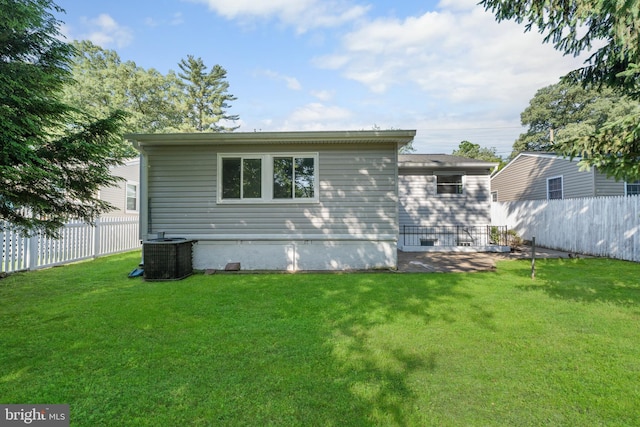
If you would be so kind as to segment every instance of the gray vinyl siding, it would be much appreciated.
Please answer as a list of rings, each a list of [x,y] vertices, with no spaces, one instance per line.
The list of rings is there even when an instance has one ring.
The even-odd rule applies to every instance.
[[[137,216],[139,213],[126,212],[126,182],[128,181],[137,182],[139,186],[140,176],[139,171],[141,170],[138,162],[133,164],[118,166],[111,171],[112,175],[123,178],[126,181],[121,181],[116,184],[116,186],[108,187],[102,187],[100,190],[100,199],[109,203],[116,208],[115,209],[105,214],[105,216]]]
[[[573,198],[609,196],[620,196],[625,194],[623,182],[617,182],[613,179],[607,177],[596,169],[586,170],[581,171],[577,161],[572,161],[568,159],[529,154],[523,154],[515,159],[491,179],[491,191],[497,191],[499,202],[522,200],[545,200],[547,196],[547,178],[563,176],[563,195],[564,199]]]
[[[394,145],[388,144],[353,146],[323,144],[269,145],[268,153],[319,153],[316,176],[319,181],[319,203],[287,203],[217,204],[217,153],[265,153],[266,147],[242,146],[220,146],[150,147],[146,149],[149,161],[148,175],[149,233],[163,232],[173,235],[226,235],[248,236],[253,235],[285,236],[326,235],[351,235],[368,234],[373,236],[397,234],[397,214],[396,179],[397,161]]]
[[[563,180],[563,198],[567,199],[572,198],[589,197],[593,197],[594,193],[593,175],[593,171],[580,171],[577,161],[573,161],[564,159],[548,159],[549,166],[545,175],[542,175],[545,192],[545,199],[547,188],[547,178],[551,178],[557,176],[562,176]]]
[[[596,196],[625,196],[625,181],[614,181],[616,179],[608,178],[602,173],[596,170],[594,175],[596,194]]]
[[[423,226],[446,225],[486,225],[491,223],[490,186],[488,174],[477,175],[467,172],[464,176],[464,195],[438,195],[436,188],[436,177],[432,171],[418,172],[401,171],[399,178],[399,218],[400,230],[405,225]]]
[[[594,178],[593,171],[579,171],[578,162],[560,158],[556,158],[522,155],[511,163],[491,180],[491,191],[497,191],[499,202],[519,200],[547,200],[547,182],[548,178],[563,177],[563,198],[569,198],[590,197],[594,196]]]

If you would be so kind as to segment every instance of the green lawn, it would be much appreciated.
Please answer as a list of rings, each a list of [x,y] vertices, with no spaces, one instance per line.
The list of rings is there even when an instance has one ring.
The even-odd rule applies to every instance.
[[[135,252],[37,272],[15,274],[0,281],[0,403],[69,403],[72,425],[92,426],[275,425],[325,426],[394,425],[422,426],[633,425],[640,423],[640,264],[602,259],[537,261],[537,280],[531,281],[527,261],[502,261],[495,272],[468,274],[237,274],[197,275],[178,282],[146,282],[126,277],[141,257]]]

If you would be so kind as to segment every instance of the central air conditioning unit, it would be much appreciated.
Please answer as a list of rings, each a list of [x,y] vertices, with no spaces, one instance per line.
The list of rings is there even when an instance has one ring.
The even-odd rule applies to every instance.
[[[182,238],[161,238],[145,241],[143,244],[143,263],[144,271],[143,276],[146,281],[179,280],[189,276],[193,273],[192,260],[192,247],[195,241]]]

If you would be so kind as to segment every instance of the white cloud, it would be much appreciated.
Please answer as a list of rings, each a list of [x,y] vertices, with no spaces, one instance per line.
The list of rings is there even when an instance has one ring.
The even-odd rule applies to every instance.
[[[542,43],[542,36],[536,33],[524,33],[524,26],[509,22],[497,23],[493,15],[475,4],[475,0],[444,0],[439,5],[440,9],[404,19],[380,18],[361,24],[342,37],[342,45],[334,54],[313,59],[314,64],[321,68],[340,70],[346,78],[360,82],[375,93],[386,93],[400,86],[417,86],[425,97],[438,99],[450,104],[499,102],[517,107],[518,113],[539,88],[556,82],[561,75],[581,66],[583,59],[563,56],[549,45]]]
[[[82,33],[74,37],[80,40],[85,39],[103,47],[108,48],[114,46],[120,48],[129,45],[133,39],[133,34],[132,30],[119,24],[108,14],[101,14],[95,18],[82,17],[81,21],[83,28]]]
[[[314,28],[335,27],[358,19],[365,15],[369,6],[353,5],[344,0],[272,0],[266,1],[244,0],[191,0],[192,2],[205,4],[214,12],[229,19],[249,20],[262,19],[276,19],[285,25],[295,27],[298,32],[302,33]]]
[[[180,25],[184,23],[184,18],[182,13],[181,12],[178,12],[174,13],[170,21],[170,25],[175,26]]]
[[[330,100],[334,97],[335,93],[334,91],[326,90],[312,90],[311,89],[310,94],[321,101],[325,102]]]
[[[284,122],[283,126],[280,130],[332,130],[350,127],[349,122],[353,116],[350,110],[334,105],[327,105],[320,103],[309,103],[294,110]]]
[[[153,18],[151,17],[147,17],[144,21],[146,26],[151,27],[156,27],[160,25],[161,23]]]
[[[145,25],[153,28],[156,27],[166,25],[172,26],[176,26],[180,25],[184,23],[184,17],[181,12],[173,13],[169,19],[160,20],[150,17],[145,18]]]
[[[271,70],[265,70],[260,72],[271,79],[280,81],[284,81],[289,89],[294,90],[301,90],[302,86],[298,80],[294,77],[287,76]]]

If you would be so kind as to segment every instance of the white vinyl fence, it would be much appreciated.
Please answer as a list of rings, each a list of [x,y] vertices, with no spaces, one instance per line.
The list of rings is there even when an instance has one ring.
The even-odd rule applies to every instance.
[[[537,245],[566,251],[640,262],[640,195],[625,197],[607,197],[553,200],[520,201],[514,202],[492,202],[492,223],[498,225],[506,225],[511,229],[515,229],[526,241],[535,236]]]
[[[95,227],[80,221],[74,221],[67,223],[61,231],[61,238],[54,240],[41,235],[25,237],[14,231],[5,223],[4,231],[0,231],[0,243],[2,243],[2,255],[0,267],[0,272],[6,273],[24,270],[33,270],[135,249],[140,247],[137,217],[105,217],[97,220]]]

